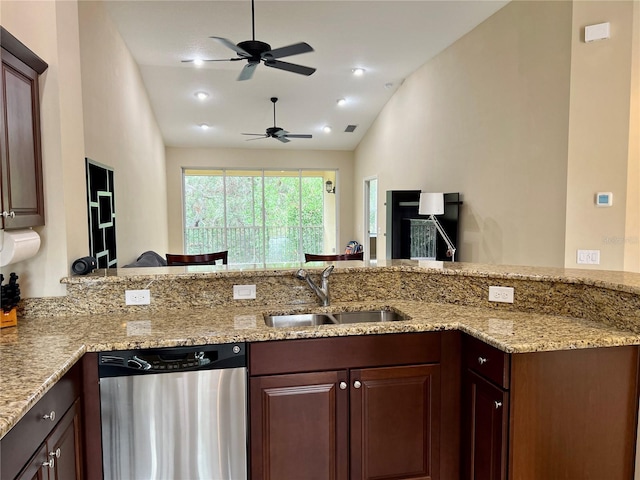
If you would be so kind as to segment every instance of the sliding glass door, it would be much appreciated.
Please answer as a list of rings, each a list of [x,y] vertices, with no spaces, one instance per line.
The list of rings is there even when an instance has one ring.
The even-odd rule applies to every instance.
[[[267,264],[300,262],[305,253],[320,253],[335,250],[336,226],[335,215],[326,215],[327,208],[335,210],[335,194],[328,193],[325,188],[326,178],[335,178],[335,171],[280,170],[203,170],[185,169],[183,173],[184,187],[184,223],[185,253],[193,254],[229,250],[229,264]]]

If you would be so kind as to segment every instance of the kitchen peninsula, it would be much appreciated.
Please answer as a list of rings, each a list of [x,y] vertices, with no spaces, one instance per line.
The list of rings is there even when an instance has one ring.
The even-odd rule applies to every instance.
[[[594,457],[599,462],[614,462],[609,478],[631,478],[637,411],[637,368],[640,339],[640,275],[628,273],[406,261],[391,261],[368,265],[361,262],[338,263],[330,279],[331,306],[321,308],[308,286],[293,276],[299,264],[266,269],[235,269],[229,266],[122,269],[63,279],[67,286],[67,297],[56,299],[26,299],[18,327],[1,330],[0,339],[1,368],[0,435],[4,436],[77,362],[100,351],[241,342],[253,345],[295,345],[292,341],[332,341],[373,336],[400,338],[393,335],[442,335],[428,340],[437,343],[439,372],[442,414],[438,419],[440,434],[432,478],[449,479],[469,462],[448,451],[463,442],[462,452],[469,450],[465,438],[447,437],[446,432],[464,428],[469,419],[453,410],[465,403],[466,385],[480,391],[487,385],[505,398],[501,428],[511,429],[498,462],[526,473],[554,465],[529,465],[524,450],[555,460],[552,444],[536,445],[519,430],[533,427],[522,423],[526,417],[541,412],[540,427],[545,428],[563,412],[563,402],[575,401],[574,414],[592,414],[603,406],[602,399],[615,402],[615,413],[597,411],[611,428],[626,425],[598,446],[604,451],[616,448],[615,459]],[[267,327],[264,314],[357,311],[383,308],[401,312],[407,319],[395,322],[281,328]],[[597,390],[616,389],[588,404],[562,396],[562,378],[565,374],[567,396],[593,391],[593,386],[579,383],[583,380],[602,382]],[[147,288],[151,291],[151,306],[124,306],[124,290]],[[488,286],[507,286],[515,288],[514,304],[488,302]],[[572,455],[590,455],[588,432],[572,432]],[[233,285],[256,285],[256,300],[233,300]],[[522,379],[533,379],[541,386],[540,374],[548,376],[553,389],[543,395]],[[501,365],[498,372],[479,373],[477,358],[490,358],[488,365]],[[324,264],[305,264],[316,279]],[[616,368],[610,372],[602,362],[604,353]],[[567,433],[556,425],[555,439],[564,440]],[[547,405],[524,402],[525,398],[556,403]],[[606,428],[583,417],[581,423]]]

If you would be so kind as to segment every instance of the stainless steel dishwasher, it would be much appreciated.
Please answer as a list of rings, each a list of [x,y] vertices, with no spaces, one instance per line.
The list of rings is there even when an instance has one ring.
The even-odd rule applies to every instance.
[[[105,480],[243,480],[247,478],[247,465],[246,346],[242,343],[219,345],[105,352],[99,354],[99,363],[103,464],[103,474]]]

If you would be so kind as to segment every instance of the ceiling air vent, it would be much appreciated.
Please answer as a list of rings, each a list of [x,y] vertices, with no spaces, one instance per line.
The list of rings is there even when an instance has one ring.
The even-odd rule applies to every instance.
[[[347,125],[347,126],[344,131],[347,133],[353,133],[357,127],[357,125]]]

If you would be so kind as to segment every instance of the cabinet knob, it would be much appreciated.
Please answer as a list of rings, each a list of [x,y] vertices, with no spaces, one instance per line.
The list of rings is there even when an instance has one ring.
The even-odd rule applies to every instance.
[[[339,384],[339,388],[342,390],[345,390],[347,387],[347,383],[343,381],[342,380]]]
[[[497,409],[501,408],[502,406],[502,402],[498,401],[494,401],[495,407]]]
[[[356,380],[355,382],[354,380],[354,385],[353,383],[354,388],[359,389],[361,386],[361,382]]]
[[[488,361],[487,358],[482,357],[478,357],[478,363],[481,365],[483,365]]]
[[[2,215],[5,219],[8,218],[15,218],[15,212],[13,211],[10,212],[4,211],[3,210]]]
[[[62,449],[58,448],[54,451],[49,452],[49,457],[52,458],[60,458],[61,452],[61,450]]]
[[[42,419],[47,420],[47,419],[53,422],[54,421],[55,421],[56,414],[53,410],[48,414],[43,415]]]
[[[44,467],[48,467],[52,470],[55,466],[55,458],[49,458],[51,459],[47,462],[43,462],[42,466]]]

